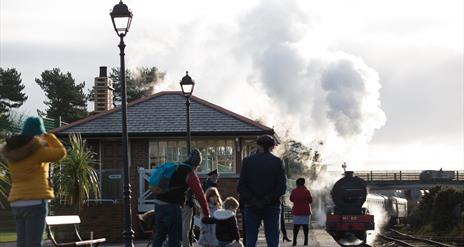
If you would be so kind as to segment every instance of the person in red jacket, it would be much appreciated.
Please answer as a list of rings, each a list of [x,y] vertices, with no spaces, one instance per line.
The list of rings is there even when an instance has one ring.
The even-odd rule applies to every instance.
[[[311,210],[312,197],[310,192],[305,186],[305,178],[297,178],[296,183],[297,187],[292,191],[290,197],[290,201],[293,202],[293,206],[292,211],[294,228],[293,229],[293,246],[297,246],[297,237],[299,230],[300,226],[302,226],[304,234],[304,246],[308,245],[308,233],[309,229],[308,227],[310,222]]]

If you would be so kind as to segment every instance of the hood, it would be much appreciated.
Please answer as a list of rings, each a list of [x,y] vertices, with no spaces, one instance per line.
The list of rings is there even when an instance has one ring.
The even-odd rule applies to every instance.
[[[221,209],[219,209],[214,212],[213,217],[218,220],[223,220],[231,218],[231,217],[235,216],[235,213],[233,211],[229,210]]]
[[[47,142],[45,142],[38,137],[27,137],[20,135],[16,135],[7,139],[7,144],[1,148],[1,154],[6,160],[16,162],[14,161],[19,161],[24,159],[28,157],[32,154],[41,146],[45,146]]]

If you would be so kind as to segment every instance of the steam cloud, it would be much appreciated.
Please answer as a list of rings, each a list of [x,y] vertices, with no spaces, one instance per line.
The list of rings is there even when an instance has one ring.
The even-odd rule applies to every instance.
[[[339,164],[344,161],[353,166],[359,166],[366,157],[368,144],[376,130],[386,122],[385,115],[380,106],[379,95],[380,84],[377,72],[364,63],[362,59],[342,51],[332,50],[318,38],[317,21],[303,11],[296,0],[283,1],[259,1],[255,7],[246,11],[240,11],[231,22],[217,22],[199,19],[182,26],[179,30],[178,42],[171,43],[163,48],[163,42],[156,44],[148,37],[137,47],[139,56],[133,63],[139,63],[150,56],[150,46],[163,51],[152,55],[160,60],[159,67],[167,71],[166,83],[159,85],[156,90],[178,89],[178,80],[187,67],[198,84],[196,95],[221,105],[233,111],[261,121],[270,127],[274,127],[280,136],[288,136],[307,145],[316,140],[324,140],[322,155],[324,163]]]
[[[385,115],[380,107],[379,94],[380,85],[378,73],[368,66],[359,58],[340,51],[323,51],[321,55],[316,56],[308,54],[307,50],[311,50],[311,41],[304,35],[311,32],[310,18],[300,11],[296,2],[292,1],[283,3],[275,1],[267,1],[260,4],[242,19],[240,37],[244,37],[242,48],[242,56],[250,55],[252,63],[252,73],[259,75],[258,83],[280,110],[289,118],[291,123],[273,123],[282,133],[287,127],[297,139],[307,144],[315,139],[324,139],[329,146],[325,151],[325,156],[339,156],[332,160],[337,162],[343,160],[354,161],[362,160],[362,158],[353,156],[365,156],[367,152],[367,144],[371,139],[375,130],[381,127],[385,122]]]

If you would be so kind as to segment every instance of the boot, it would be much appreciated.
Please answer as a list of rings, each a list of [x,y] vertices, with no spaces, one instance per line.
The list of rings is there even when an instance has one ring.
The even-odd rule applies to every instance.
[[[306,246],[308,245],[308,241],[309,227],[308,225],[303,225],[304,237],[304,245]]]
[[[291,242],[291,240],[289,239],[287,235],[283,235],[283,237],[282,241],[285,242]]]
[[[296,246],[297,244],[297,238],[299,229],[299,225],[294,225],[293,230],[293,246]]]

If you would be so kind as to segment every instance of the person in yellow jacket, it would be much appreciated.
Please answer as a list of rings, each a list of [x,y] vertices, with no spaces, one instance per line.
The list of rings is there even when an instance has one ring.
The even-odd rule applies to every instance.
[[[54,134],[46,133],[42,119],[37,117],[29,117],[24,122],[21,134],[12,136],[6,139],[6,145],[0,150],[2,155],[6,159],[11,176],[11,188],[8,198],[16,224],[17,238],[17,247],[31,247],[42,246],[42,238],[45,226],[45,218],[48,212],[48,200],[53,199],[54,194],[49,175],[49,162],[57,162],[66,156],[66,150],[60,141],[56,138]]]

